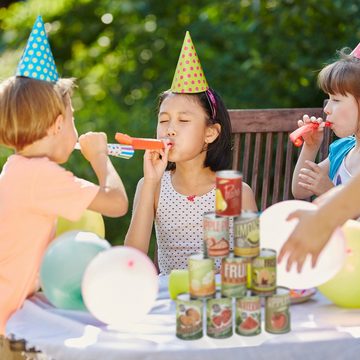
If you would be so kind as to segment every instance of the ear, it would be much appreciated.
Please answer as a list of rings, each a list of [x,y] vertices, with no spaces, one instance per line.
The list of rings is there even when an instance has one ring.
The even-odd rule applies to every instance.
[[[205,143],[209,144],[214,142],[218,137],[221,131],[221,125],[218,123],[212,125],[207,127],[206,132],[205,139]]]
[[[64,122],[64,118],[62,114],[61,114],[59,115],[58,115],[54,123],[50,127],[47,132],[48,135],[52,135],[54,136],[56,135],[62,130]]]

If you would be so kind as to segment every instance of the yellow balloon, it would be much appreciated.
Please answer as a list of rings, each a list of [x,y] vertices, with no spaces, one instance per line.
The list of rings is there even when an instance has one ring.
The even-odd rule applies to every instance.
[[[345,235],[347,251],[345,263],[341,270],[330,280],[318,287],[319,291],[331,301],[338,306],[348,308],[360,308],[360,227],[360,222],[352,220],[348,220],[342,228]]]
[[[105,238],[105,227],[102,215],[99,213],[89,210],[85,210],[83,214],[79,220],[74,222],[68,220],[64,218],[60,217],[58,219],[56,231],[56,237],[65,232],[69,231],[76,230],[95,233],[101,238]]]

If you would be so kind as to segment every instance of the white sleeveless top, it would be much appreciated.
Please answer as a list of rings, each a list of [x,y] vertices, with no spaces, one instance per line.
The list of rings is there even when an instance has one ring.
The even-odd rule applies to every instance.
[[[343,184],[346,184],[352,177],[352,176],[346,167],[345,160],[345,158],[344,158],[339,167],[332,181],[335,186]]]
[[[161,274],[169,274],[172,269],[187,269],[187,260],[190,255],[199,252],[203,252],[203,214],[215,210],[215,188],[209,192],[201,196],[192,197],[183,195],[175,191],[172,185],[170,171],[166,171],[162,178],[158,205],[155,218],[155,228],[158,247],[158,263]],[[220,259],[216,259],[216,264],[219,268]]]

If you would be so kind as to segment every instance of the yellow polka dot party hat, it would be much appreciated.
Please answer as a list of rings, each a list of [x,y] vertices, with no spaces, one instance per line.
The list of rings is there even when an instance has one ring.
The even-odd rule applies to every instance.
[[[59,78],[55,63],[47,37],[44,24],[41,16],[38,16],[34,24],[25,49],[17,68],[16,76],[22,76],[39,80],[42,80],[50,82],[56,82]]]
[[[171,87],[171,91],[175,93],[198,93],[203,92],[209,89],[203,70],[198,57],[189,32],[187,30],[185,37],[176,69]]]

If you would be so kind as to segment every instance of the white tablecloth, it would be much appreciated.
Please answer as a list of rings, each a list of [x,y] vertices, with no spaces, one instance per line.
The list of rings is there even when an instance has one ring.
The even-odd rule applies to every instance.
[[[88,313],[53,308],[40,293],[25,301],[23,308],[12,316],[7,325],[7,334],[26,339],[30,346],[35,346],[51,357],[57,360],[140,359],[155,359],[159,360],[178,359],[184,360],[233,359],[279,360],[302,359],[360,359],[360,310],[341,309],[333,305],[320,294],[316,294],[313,299],[305,303],[291,306],[291,322],[292,330],[289,334],[275,335],[267,333],[263,330],[261,334],[253,337],[245,337],[235,334],[227,339],[213,339],[206,336],[198,340],[186,341],[178,339],[175,335],[175,303],[169,299],[167,288],[167,277],[160,277],[160,290],[158,298],[152,310],[141,323],[119,330],[111,329],[98,321]]]

